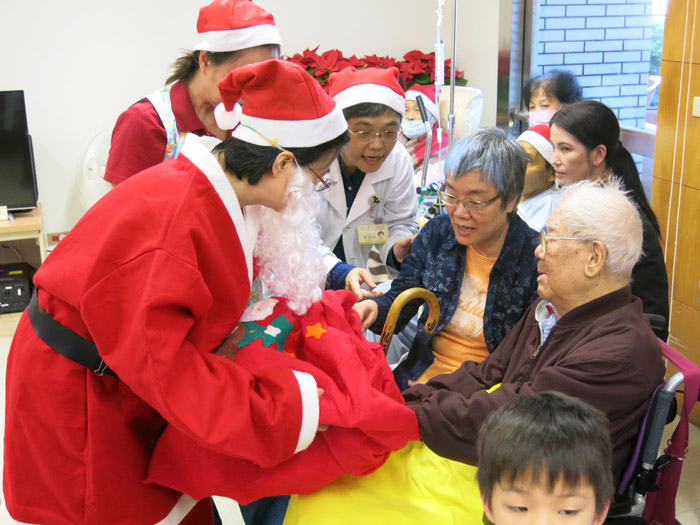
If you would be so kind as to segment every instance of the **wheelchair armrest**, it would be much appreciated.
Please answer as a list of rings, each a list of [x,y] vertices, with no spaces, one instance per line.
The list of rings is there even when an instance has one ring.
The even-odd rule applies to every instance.
[[[656,331],[657,330],[663,330],[666,326],[666,319],[664,316],[657,314],[645,313],[645,315],[648,319],[650,323],[652,330]]]

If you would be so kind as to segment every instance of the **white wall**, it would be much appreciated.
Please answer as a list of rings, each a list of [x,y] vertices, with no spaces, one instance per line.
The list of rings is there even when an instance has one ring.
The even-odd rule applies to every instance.
[[[105,2],[100,0],[18,1],[0,0],[0,90],[24,89],[30,130],[33,137],[40,197],[43,206],[46,232],[57,232],[69,229],[83,212],[74,190],[86,146],[95,133],[111,129],[119,113],[132,103],[163,85],[170,63],[193,42],[197,12],[206,0],[124,0]],[[435,38],[437,0],[259,0],[260,5],[273,12],[282,35],[284,53],[291,54],[320,45],[319,52],[336,47],[344,53],[389,55],[399,58],[410,49],[432,51]],[[464,71],[470,86],[481,88],[484,96],[483,125],[495,124],[498,26],[498,2],[461,0],[459,4],[459,26],[457,68]],[[443,38],[450,57],[452,38],[452,2],[447,0],[444,5]]]

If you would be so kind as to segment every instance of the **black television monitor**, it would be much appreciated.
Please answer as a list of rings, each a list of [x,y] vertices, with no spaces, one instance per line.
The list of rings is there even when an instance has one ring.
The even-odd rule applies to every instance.
[[[23,90],[15,91],[0,91],[0,206],[6,206],[11,211],[22,211],[37,208],[38,195],[31,137],[28,130]]]

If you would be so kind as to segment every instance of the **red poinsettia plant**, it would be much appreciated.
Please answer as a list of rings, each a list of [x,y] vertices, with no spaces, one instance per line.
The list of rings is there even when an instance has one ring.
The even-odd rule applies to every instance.
[[[404,55],[402,61],[388,56],[369,55],[359,58],[354,55],[346,57],[337,49],[329,50],[319,54],[318,46],[312,50],[308,49],[289,57],[284,58],[301,66],[320,83],[324,90],[328,91],[328,82],[331,73],[340,71],[348,67],[354,67],[358,69],[369,67],[378,67],[383,68],[398,67],[405,90],[416,84],[430,84],[435,82],[435,52],[425,53],[418,50],[410,51]],[[463,71],[455,71],[456,85],[467,85],[467,80],[463,78]],[[449,84],[451,63],[451,59],[447,59],[444,64],[445,74],[445,82]]]

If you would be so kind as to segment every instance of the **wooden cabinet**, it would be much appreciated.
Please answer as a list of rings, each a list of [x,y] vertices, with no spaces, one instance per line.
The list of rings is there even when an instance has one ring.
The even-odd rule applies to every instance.
[[[0,249],[0,264],[19,262],[20,260],[25,261],[37,269],[46,256],[46,242],[41,209],[40,203],[33,211],[13,213],[14,220],[0,221],[0,245],[9,247]],[[6,313],[0,315],[0,337],[9,337],[13,335],[20,317],[22,313]]]
[[[4,248],[0,254],[0,263],[18,262],[17,252],[23,260],[37,268],[46,257],[46,241],[40,203],[35,210],[24,212],[13,213],[14,220],[0,221],[0,244],[10,246],[10,250]]]
[[[651,204],[661,224],[671,298],[670,329],[669,343],[696,363],[700,364],[700,312],[699,295],[700,273],[700,160],[700,118],[692,116],[693,97],[700,97],[700,11],[695,0],[670,0],[665,25],[661,72],[662,82],[660,90]],[[700,426],[700,405],[692,412],[691,421]]]
[[[697,36],[700,13],[695,12],[699,5],[693,0],[669,0],[665,26],[662,54],[662,60],[687,63],[691,63],[700,64],[700,40]],[[694,30],[696,34],[692,39]]]

